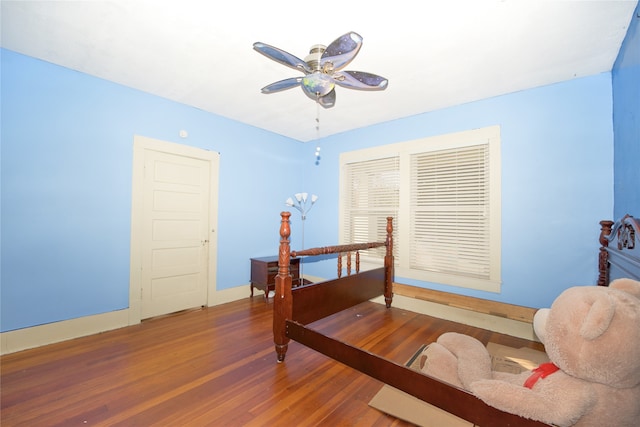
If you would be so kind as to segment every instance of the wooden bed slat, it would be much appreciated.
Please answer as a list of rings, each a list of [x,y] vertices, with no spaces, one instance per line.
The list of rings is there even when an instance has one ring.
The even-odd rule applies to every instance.
[[[384,294],[385,286],[385,268],[370,270],[338,279],[298,287],[292,289],[293,306],[292,311],[292,319],[303,324],[307,324]],[[361,282],[366,282],[368,286],[358,286]]]
[[[290,338],[329,357],[382,382],[405,392],[479,426],[490,426],[494,427],[507,426],[532,427],[543,427],[548,425],[543,423],[527,419],[501,411],[486,404],[471,394],[458,388],[379,356],[322,334],[299,323],[288,320],[286,324],[287,334]]]

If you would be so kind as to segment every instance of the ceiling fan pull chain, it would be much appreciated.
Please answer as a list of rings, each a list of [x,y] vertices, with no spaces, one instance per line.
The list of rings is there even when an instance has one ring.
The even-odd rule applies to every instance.
[[[320,111],[320,106],[319,95],[317,96],[316,105],[316,140],[317,142],[315,154],[316,160],[316,165],[318,165],[320,161],[320,147],[319,143],[320,133],[320,117],[319,119]]]

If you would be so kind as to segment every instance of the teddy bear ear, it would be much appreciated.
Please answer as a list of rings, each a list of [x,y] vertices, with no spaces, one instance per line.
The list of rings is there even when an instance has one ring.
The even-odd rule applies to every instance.
[[[550,312],[550,309],[546,308],[543,308],[536,311],[533,320],[533,328],[535,333],[540,341],[544,344],[546,341],[546,328]]]
[[[635,296],[635,297],[640,298],[640,282],[632,279],[626,278],[620,278],[614,280],[609,284],[609,288],[617,289],[628,293]]]
[[[615,303],[609,295],[603,293],[597,296],[594,300],[585,317],[582,325],[580,331],[581,336],[587,340],[594,340],[604,333],[608,328],[613,318],[615,311]]]

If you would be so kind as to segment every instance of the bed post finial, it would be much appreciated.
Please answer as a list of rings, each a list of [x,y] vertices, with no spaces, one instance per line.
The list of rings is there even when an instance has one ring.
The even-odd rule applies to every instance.
[[[292,319],[292,299],[291,295],[292,281],[289,268],[290,264],[290,244],[289,240],[290,232],[290,212],[283,211],[281,214],[280,239],[278,265],[278,273],[275,278],[275,291],[274,304],[273,327],[274,341],[278,363],[284,361],[288,346],[289,339],[286,334],[286,319]]]
[[[390,309],[393,296],[393,278],[394,276],[393,271],[394,267],[393,248],[393,217],[387,217],[387,224],[386,229],[387,233],[386,242],[386,252],[384,261],[385,269],[385,291],[384,291],[386,307]]]

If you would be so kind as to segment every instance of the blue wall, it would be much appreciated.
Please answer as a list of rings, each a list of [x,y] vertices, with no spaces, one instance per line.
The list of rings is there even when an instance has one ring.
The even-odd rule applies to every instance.
[[[136,134],[220,152],[219,231],[218,290],[249,283],[248,257],[272,254],[277,246],[277,223],[287,195],[300,190],[285,172],[297,164],[295,152],[303,146],[289,139],[122,86],[2,49],[2,216],[1,325],[3,331],[116,310],[128,307],[133,138]],[[177,136],[182,128],[189,132],[189,138],[182,139]]]
[[[640,3],[631,19],[629,28],[612,71],[613,93],[614,151],[614,194],[615,198],[614,213],[614,219],[618,219],[627,214],[640,215],[640,190],[638,186],[640,182]]]
[[[502,169],[502,294],[473,291],[397,278],[398,282],[533,307],[546,307],[564,289],[573,285],[595,284],[597,280],[597,261],[599,221],[612,217],[613,201],[613,147],[611,81],[609,73],[593,76],[471,103],[374,126],[324,139],[322,147],[324,169],[309,175],[310,187],[326,186],[321,195],[325,201],[314,214],[327,215],[321,230],[305,229],[305,236],[312,244],[328,238],[326,230],[335,230],[333,239],[337,239],[338,165],[340,152],[494,125],[501,125]],[[326,265],[305,266],[306,273],[322,276]],[[316,220],[311,214],[307,222]]]
[[[321,196],[305,224],[305,246],[333,244],[337,241],[338,155],[344,151],[498,124],[502,126],[503,292],[495,295],[396,278],[401,282],[534,307],[547,306],[564,287],[595,283],[598,221],[613,216],[613,139],[611,74],[605,73],[402,119],[322,139],[322,162],[314,166],[314,143],[304,144],[186,106],[4,50],[2,54],[2,257],[1,286],[3,331],[121,309],[128,307],[132,148],[134,134],[220,151],[220,181],[217,285],[220,290],[249,283],[249,257],[273,254],[277,247],[277,229],[284,199],[301,190]],[[331,276],[336,267],[319,264],[305,267],[306,274]],[[293,243],[299,228],[299,216],[292,215]],[[180,128],[190,131],[186,141],[177,136]],[[306,170],[292,181],[288,170]]]

